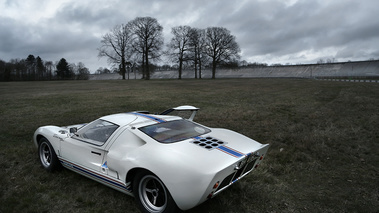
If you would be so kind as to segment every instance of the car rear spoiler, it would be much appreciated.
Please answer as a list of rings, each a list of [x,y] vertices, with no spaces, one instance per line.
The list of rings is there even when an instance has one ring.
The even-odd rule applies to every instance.
[[[168,109],[161,113],[159,114],[162,115],[166,115],[172,112],[177,111],[191,111],[192,113],[189,119],[188,117],[188,120],[193,120],[196,114],[199,109],[199,108],[192,106],[185,105],[183,106],[179,106],[174,108]]]

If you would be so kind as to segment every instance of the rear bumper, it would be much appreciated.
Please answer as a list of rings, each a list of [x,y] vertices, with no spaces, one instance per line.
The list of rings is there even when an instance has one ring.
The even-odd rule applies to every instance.
[[[261,148],[253,152],[247,154],[237,162],[235,164],[231,165],[220,172],[215,176],[216,180],[214,180],[214,184],[218,182],[218,187],[214,188],[214,185],[211,186],[213,189],[210,194],[207,195],[206,198],[211,198],[217,195],[242,178],[248,174],[256,168],[257,168],[264,158],[267,152],[269,145],[264,143]]]

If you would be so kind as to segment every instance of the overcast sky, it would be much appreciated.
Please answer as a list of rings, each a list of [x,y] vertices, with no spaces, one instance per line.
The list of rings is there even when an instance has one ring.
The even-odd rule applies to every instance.
[[[277,63],[286,64],[315,63],[320,59],[333,58],[338,61],[379,59],[379,0],[221,0],[69,0],[0,0],[0,59],[7,61],[11,59],[24,59],[30,54],[41,57],[45,61],[58,61],[63,57],[70,63],[82,62],[94,73],[98,67],[110,67],[105,58],[99,59],[97,50],[100,46],[101,36],[107,33],[117,24],[124,24],[138,17],[149,16],[155,18],[163,27],[163,32],[166,44],[171,38],[171,27],[183,25],[199,28],[203,28],[215,26],[228,28],[235,37],[241,49],[241,60],[270,64]]]

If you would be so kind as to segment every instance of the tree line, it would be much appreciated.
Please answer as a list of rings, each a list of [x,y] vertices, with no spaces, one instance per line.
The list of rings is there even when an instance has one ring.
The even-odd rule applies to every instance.
[[[57,62],[47,61],[43,61],[41,57],[30,54],[26,59],[11,59],[8,63],[0,59],[0,81],[24,81],[57,80],[87,80],[90,73],[88,68],[81,62],[77,63],[69,63],[63,58]]]
[[[178,78],[181,79],[183,64],[193,67],[195,74],[195,78],[201,78],[201,71],[204,66],[210,65],[212,68],[212,78],[215,78],[216,70],[218,66],[237,62],[239,58],[240,49],[235,37],[226,28],[220,27],[210,27],[203,29],[193,28],[189,26],[176,26],[171,29],[173,37],[164,49],[164,42],[162,33],[163,28],[154,17],[138,17],[133,20],[125,24],[117,25],[108,33],[102,36],[101,45],[98,49],[99,53],[99,57],[106,57],[109,63],[115,67],[119,67],[120,73],[124,79],[129,78],[130,72],[138,68],[141,70],[143,79],[150,79],[151,69],[151,61],[155,61],[159,60],[163,57],[167,57],[172,62],[178,64]]]
[[[129,78],[130,72],[138,71],[142,73],[142,78],[148,80],[153,70],[158,67],[151,62],[160,62],[164,57],[174,64],[178,71],[178,78],[181,79],[182,71],[184,67],[189,68],[193,68],[194,72],[195,78],[202,78],[202,68],[209,67],[212,69],[212,78],[215,78],[216,72],[216,68],[222,66],[238,66],[238,62],[240,50],[235,38],[228,29],[221,27],[209,27],[205,29],[193,28],[189,26],[177,26],[172,28],[171,32],[173,36],[169,43],[165,45],[162,32],[163,28],[154,17],[138,17],[124,24],[116,25],[109,32],[102,36],[98,50],[98,57],[107,57],[108,63],[113,66],[113,71],[106,69],[99,68],[95,73],[106,73],[118,71],[122,76],[123,79]],[[58,62],[44,61],[38,56],[30,55],[25,59],[13,59],[9,62],[5,62],[0,59],[0,81],[47,80],[88,79],[90,73],[83,63],[74,64],[70,64],[63,58]]]

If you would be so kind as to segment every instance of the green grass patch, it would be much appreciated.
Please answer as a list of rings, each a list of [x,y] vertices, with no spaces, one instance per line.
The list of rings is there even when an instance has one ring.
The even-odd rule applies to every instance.
[[[194,120],[204,125],[231,129],[246,135],[262,143],[269,143],[271,146],[264,162],[258,169],[215,198],[187,212],[376,212],[379,208],[379,106],[379,84],[303,80],[293,79],[219,79],[213,80],[86,81],[24,82],[0,82],[0,89],[0,184],[0,212],[138,212],[133,198],[67,170],[53,173],[46,173],[39,164],[36,149],[31,141],[34,131],[41,125],[67,125],[87,122],[108,114],[138,110],[148,110],[153,113],[181,105],[192,105],[202,108]]]

